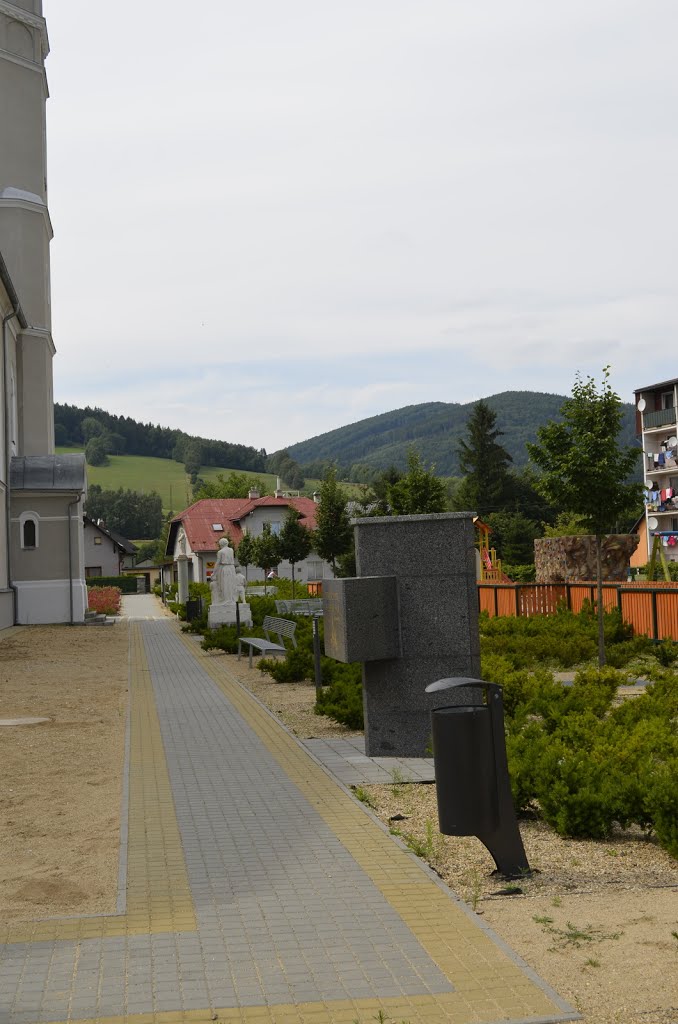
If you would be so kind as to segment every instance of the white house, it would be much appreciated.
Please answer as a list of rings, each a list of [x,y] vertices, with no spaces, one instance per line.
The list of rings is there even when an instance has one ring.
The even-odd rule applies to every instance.
[[[166,553],[175,560],[182,551],[182,543],[189,560],[189,581],[207,582],[214,567],[219,540],[226,536],[236,551],[241,540],[246,534],[255,538],[261,535],[265,524],[269,525],[273,534],[280,533],[289,508],[294,508],[300,515],[300,524],[314,530],[317,505],[312,499],[303,497],[267,496],[261,497],[255,492],[250,492],[250,497],[242,499],[204,499],[195,503],[173,519],[169,532]],[[317,583],[332,576],[332,567],[313,552],[305,560],[295,566],[295,579],[305,583]],[[248,580],[263,580],[263,570],[251,565],[247,570]],[[281,562],[277,574],[291,578],[292,570],[288,562]]]

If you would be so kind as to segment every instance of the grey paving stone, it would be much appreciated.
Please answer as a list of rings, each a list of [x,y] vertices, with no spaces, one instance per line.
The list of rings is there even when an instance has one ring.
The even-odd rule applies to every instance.
[[[40,1024],[47,1021],[221,1006],[254,1005],[452,991],[451,985],[338,839],[175,634],[169,622],[161,620],[141,622],[191,892],[197,917],[198,933],[124,937],[16,945],[0,949],[0,997],[10,1009],[1,1024]],[[389,765],[365,757],[361,739],[307,742],[308,748],[346,783],[389,779]],[[396,764],[402,772],[431,773],[428,762]]]

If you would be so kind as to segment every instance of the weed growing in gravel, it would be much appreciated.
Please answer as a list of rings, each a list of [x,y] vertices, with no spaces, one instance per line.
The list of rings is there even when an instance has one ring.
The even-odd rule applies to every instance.
[[[600,966],[600,961],[594,958],[589,958],[584,962],[584,966],[594,967],[595,968]]]
[[[375,809],[377,805],[367,790],[361,786],[354,786],[352,788],[356,798],[370,808]]]
[[[390,772],[392,783],[392,791],[393,795],[397,796],[401,795],[403,785],[409,781],[400,768],[396,766]]]
[[[606,933],[590,924],[583,927],[577,926],[570,921],[566,922],[566,927],[562,929],[555,926],[552,917],[535,915],[532,919],[537,923],[542,924],[544,932],[554,936],[556,941],[552,949],[564,949],[568,947],[580,948],[587,943],[600,942],[609,939],[619,939],[622,932]]]
[[[483,883],[482,876],[478,868],[475,867],[471,875],[471,905],[474,912],[476,912],[482,893]]]

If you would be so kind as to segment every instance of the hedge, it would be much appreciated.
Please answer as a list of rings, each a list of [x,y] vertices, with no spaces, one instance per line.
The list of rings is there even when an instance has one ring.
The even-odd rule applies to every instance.
[[[125,594],[137,593],[137,576],[107,576],[89,577],[85,580],[87,587],[100,587],[113,586],[118,588]]]

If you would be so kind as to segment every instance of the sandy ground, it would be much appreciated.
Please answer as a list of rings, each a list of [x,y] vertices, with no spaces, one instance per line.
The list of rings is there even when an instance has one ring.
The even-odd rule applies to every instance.
[[[678,863],[640,834],[625,833],[606,843],[563,841],[538,821],[520,824],[530,864],[540,873],[518,884],[519,893],[491,877],[491,858],[477,840],[441,837],[436,826],[435,787],[401,782],[397,785],[365,787],[360,794],[388,826],[398,831],[508,944],[594,1024],[678,1024],[678,940],[672,933],[678,934]],[[114,627],[31,627],[0,639],[0,718],[46,716],[48,724],[0,728],[0,920],[113,911],[117,893],[119,818],[127,688],[128,626],[120,622]],[[351,732],[312,712],[315,694],[312,683],[279,685],[233,656],[200,653],[202,657],[224,658],[228,668],[298,736],[348,736]]]
[[[9,921],[59,915],[114,911],[118,884],[120,810],[128,684],[128,625],[120,623],[106,627],[64,626],[26,627],[0,639],[0,719],[23,717],[48,717],[47,724],[0,727],[0,920]]]

